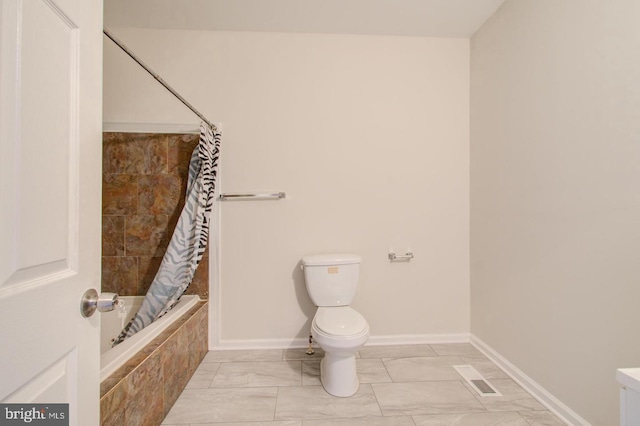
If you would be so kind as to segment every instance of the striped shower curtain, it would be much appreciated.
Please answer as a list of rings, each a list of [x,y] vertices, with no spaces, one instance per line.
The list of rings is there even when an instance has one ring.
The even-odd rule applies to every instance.
[[[140,308],[133,318],[114,341],[114,346],[136,333],[169,311],[173,307],[190,284],[205,251],[208,239],[210,219],[214,198],[221,134],[217,129],[202,123],[200,127],[200,139],[192,154],[190,163],[185,204],[161,264]]]

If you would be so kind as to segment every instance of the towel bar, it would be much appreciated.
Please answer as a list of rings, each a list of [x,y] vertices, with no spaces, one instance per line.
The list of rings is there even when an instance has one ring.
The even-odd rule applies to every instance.
[[[286,198],[286,192],[278,192],[276,193],[224,193],[219,196],[221,201],[236,200],[277,200],[281,199]]]

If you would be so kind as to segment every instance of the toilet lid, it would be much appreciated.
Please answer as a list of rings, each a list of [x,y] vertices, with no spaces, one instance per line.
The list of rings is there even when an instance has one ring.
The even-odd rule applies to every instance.
[[[365,318],[359,313],[353,309],[347,306],[341,307],[320,307],[316,313],[315,318],[315,323],[318,329],[328,334],[339,336],[348,336],[358,334],[368,326]]]

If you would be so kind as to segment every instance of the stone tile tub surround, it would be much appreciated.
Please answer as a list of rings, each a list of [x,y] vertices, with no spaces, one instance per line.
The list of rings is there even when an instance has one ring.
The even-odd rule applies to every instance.
[[[189,381],[207,353],[208,347],[208,302],[202,301],[181,317],[159,336],[147,345],[128,362],[101,383],[101,426],[147,425],[159,425],[171,408]]]
[[[114,292],[124,296],[145,295],[157,271],[184,204],[189,163],[192,151],[200,139],[198,134],[162,134],[105,132],[103,136],[102,285],[102,292]],[[208,296],[208,255],[207,251],[186,294],[196,294],[205,300]]]

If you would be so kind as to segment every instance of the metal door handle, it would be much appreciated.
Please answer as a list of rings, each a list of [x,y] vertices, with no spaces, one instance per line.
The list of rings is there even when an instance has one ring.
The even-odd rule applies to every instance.
[[[83,295],[81,302],[81,312],[84,317],[89,317],[93,315],[97,309],[100,312],[106,312],[114,310],[119,303],[119,298],[118,294],[106,292],[99,295],[95,289],[88,289]]]

